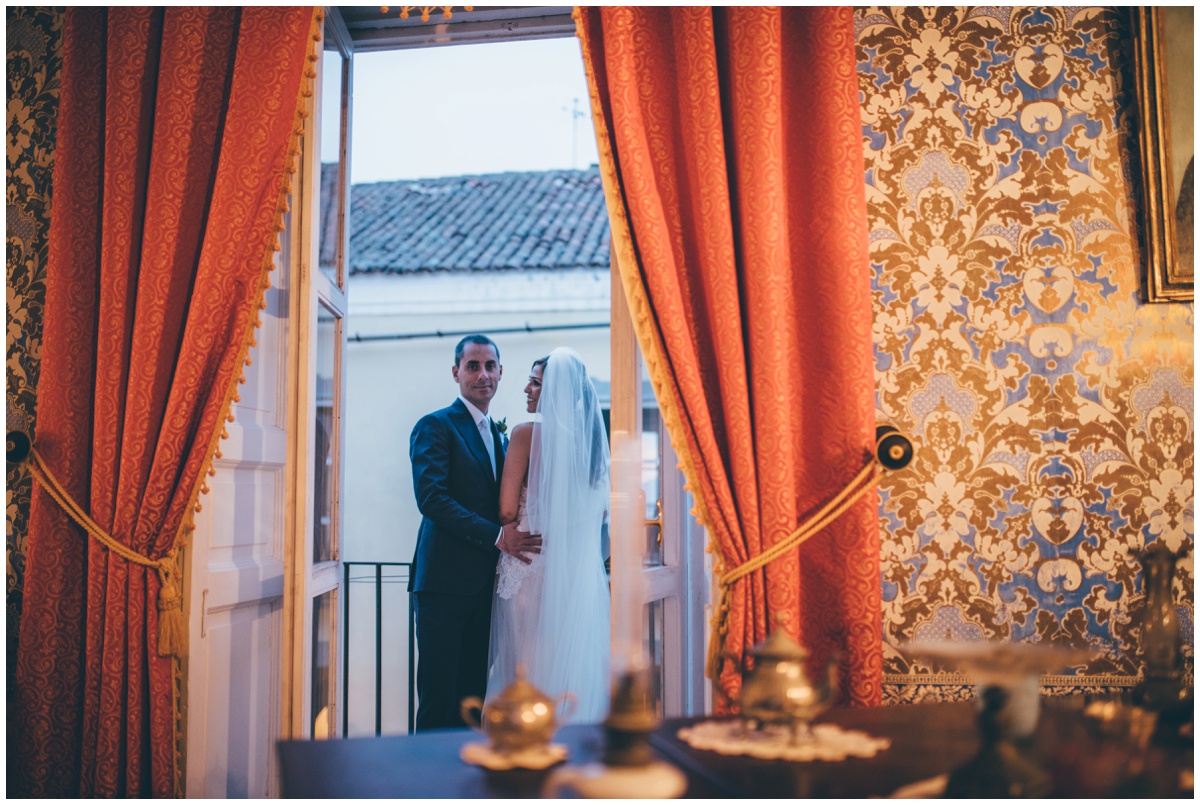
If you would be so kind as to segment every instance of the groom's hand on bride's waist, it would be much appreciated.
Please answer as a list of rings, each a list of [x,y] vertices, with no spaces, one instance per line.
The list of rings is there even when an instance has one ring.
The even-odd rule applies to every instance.
[[[526,564],[532,563],[532,554],[540,554],[542,541],[541,535],[534,535],[518,530],[514,522],[504,526],[497,544],[498,548],[504,553],[515,557]]]

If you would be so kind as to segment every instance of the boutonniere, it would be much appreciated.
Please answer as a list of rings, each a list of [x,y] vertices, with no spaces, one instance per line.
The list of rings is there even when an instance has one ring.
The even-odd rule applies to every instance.
[[[506,435],[506,434],[508,428],[505,416],[495,423],[498,432],[502,435]]]

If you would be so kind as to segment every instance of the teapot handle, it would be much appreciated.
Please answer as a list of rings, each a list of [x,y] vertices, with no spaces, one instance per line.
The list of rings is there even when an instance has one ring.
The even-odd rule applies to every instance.
[[[477,732],[484,733],[481,720],[483,708],[483,701],[478,697],[472,696],[463,699],[460,706],[460,714],[466,724]],[[479,716],[474,715],[474,711],[478,711]]]
[[[830,657],[827,667],[827,678],[831,701],[836,701],[841,693],[840,674],[840,655],[836,653]]]
[[[559,706],[563,711],[557,720],[560,724],[566,722],[575,711],[577,703],[577,698],[572,692],[568,691],[562,695]]]

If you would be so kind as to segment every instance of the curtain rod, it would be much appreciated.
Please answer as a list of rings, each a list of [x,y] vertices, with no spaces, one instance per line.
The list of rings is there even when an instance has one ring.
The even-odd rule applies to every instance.
[[[428,332],[374,335],[360,335],[356,333],[347,337],[350,343],[362,343],[376,341],[409,340],[427,338],[459,337],[480,333],[480,330],[446,331],[437,330]],[[596,329],[610,327],[609,321],[587,323],[534,326],[527,323],[522,327],[496,328],[487,328],[485,334],[502,334],[543,332],[567,330]]]

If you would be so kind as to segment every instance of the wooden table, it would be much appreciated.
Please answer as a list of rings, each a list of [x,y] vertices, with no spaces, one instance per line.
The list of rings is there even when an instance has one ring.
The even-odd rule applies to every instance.
[[[804,763],[726,756],[691,748],[675,737],[680,727],[703,719],[669,719],[650,738],[656,755],[678,766],[688,777],[687,797],[724,798],[886,796],[900,787],[951,771],[979,750],[973,702],[959,702],[856,709],[834,708],[820,720],[892,739],[891,747],[868,759]],[[320,741],[284,741],[279,744],[284,797],[375,797],[528,798],[538,796],[550,770],[491,772],[461,762],[458,752],[463,744],[481,739],[475,732],[465,729],[423,733],[419,735]],[[1078,734],[1079,712],[1061,707],[1044,707],[1037,735],[1028,751],[1050,763],[1060,756],[1054,752]],[[602,729],[594,725],[573,725],[558,731],[554,742],[568,745],[570,762],[582,764],[600,759],[603,749]],[[1192,769],[1191,746],[1158,752],[1156,776],[1164,779],[1164,787],[1133,794],[1182,795],[1174,783],[1182,769]],[[1084,790],[1065,793],[1092,794]]]

